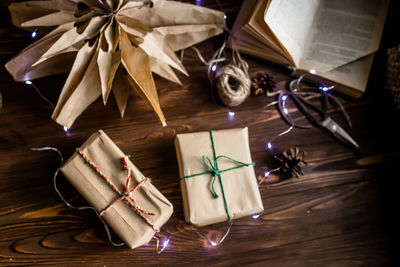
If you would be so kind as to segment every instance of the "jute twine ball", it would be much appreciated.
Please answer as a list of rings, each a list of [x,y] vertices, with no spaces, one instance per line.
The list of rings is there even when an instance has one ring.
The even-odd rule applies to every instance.
[[[222,102],[226,105],[232,107],[240,105],[251,93],[251,82],[248,73],[246,73],[240,68],[234,65],[230,64],[225,66],[224,66],[215,78],[216,88],[219,96]]]

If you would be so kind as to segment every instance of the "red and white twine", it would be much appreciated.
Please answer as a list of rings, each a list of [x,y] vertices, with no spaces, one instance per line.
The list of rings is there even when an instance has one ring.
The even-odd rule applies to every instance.
[[[151,179],[147,178],[139,182],[137,185],[130,189],[131,173],[132,172],[128,165],[127,161],[127,157],[122,158],[124,168],[128,170],[128,174],[125,187],[125,192],[123,193],[114,185],[110,179],[106,177],[96,165],[78,148],[76,148],[76,152],[84,159],[86,163],[92,167],[107,183],[120,197],[118,198],[100,212],[99,215],[101,216],[108,210],[118,203],[123,200],[136,212],[138,216],[144,220],[148,225],[152,227],[153,230],[157,232],[160,231],[143,215],[154,215],[154,213],[148,212],[140,208],[139,207],[134,199],[131,195],[135,190],[139,188]]]

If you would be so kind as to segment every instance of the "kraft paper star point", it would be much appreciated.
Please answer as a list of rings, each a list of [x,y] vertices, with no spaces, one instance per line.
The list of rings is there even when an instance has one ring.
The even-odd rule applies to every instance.
[[[105,106],[112,90],[115,97],[121,116],[124,116],[129,96],[134,92],[148,101],[164,126],[165,118],[161,109],[152,72],[177,84],[182,84],[173,69],[177,70],[186,75],[188,74],[175,52],[193,45],[223,32],[225,25],[224,13],[202,7],[178,2],[162,0],[144,1],[110,0],[48,0],[12,3],[9,7],[14,25],[24,28],[54,28],[43,37],[29,46],[7,63],[6,67],[16,81],[25,81],[60,73],[70,72],[64,84],[52,117],[59,124],[70,127],[78,116],[92,103],[101,96]]]

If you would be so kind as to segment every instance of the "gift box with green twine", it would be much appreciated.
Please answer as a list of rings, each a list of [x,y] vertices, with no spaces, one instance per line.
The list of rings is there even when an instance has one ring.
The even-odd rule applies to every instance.
[[[175,144],[180,172],[180,181],[184,208],[185,220],[196,226],[204,226],[225,221],[230,222],[234,219],[262,212],[263,206],[255,174],[249,146],[248,127],[235,129],[219,130],[212,130],[201,132],[178,134],[175,139]]]

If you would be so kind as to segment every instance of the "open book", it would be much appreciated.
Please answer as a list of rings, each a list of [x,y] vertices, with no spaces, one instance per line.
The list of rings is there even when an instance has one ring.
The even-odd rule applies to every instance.
[[[317,75],[307,75],[309,79],[315,80],[329,85],[333,83],[339,92],[355,97],[361,96],[366,88],[374,54],[378,49],[390,0],[308,0],[304,1],[294,0],[245,0],[238,15],[227,43],[243,52],[278,64],[295,67],[297,74],[308,72]]]

